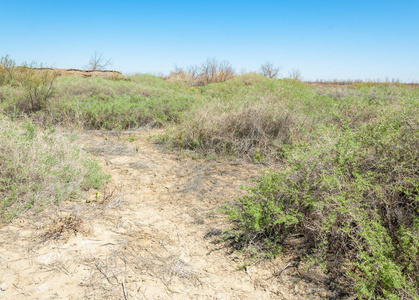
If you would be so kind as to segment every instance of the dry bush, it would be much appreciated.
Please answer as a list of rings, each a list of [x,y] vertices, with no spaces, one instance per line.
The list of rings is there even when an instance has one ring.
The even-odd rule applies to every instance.
[[[196,111],[192,121],[187,126],[183,125],[183,130],[177,140],[178,146],[185,147],[192,149],[198,149],[205,152],[209,151],[213,151],[224,154],[238,154],[247,156],[252,159],[257,161],[261,161],[268,156],[271,158],[277,158],[281,156],[281,147],[292,142],[294,119],[291,113],[287,110],[280,107],[280,105],[273,106],[265,102],[261,102],[248,106],[244,106],[234,109],[225,107],[222,103],[213,103],[210,107]],[[219,112],[225,110],[225,112]]]
[[[193,86],[198,85],[196,86],[203,85],[203,82],[199,81],[199,68],[196,66],[189,66],[185,68],[180,68],[182,67],[175,66],[175,70],[171,72],[167,80],[172,81],[177,81],[186,82],[187,84],[188,85]]]
[[[289,73],[289,78],[299,81],[302,81],[302,77],[303,78],[300,70],[298,69],[292,69]]]
[[[279,72],[282,69],[279,67],[275,67],[273,63],[268,61],[261,65],[259,73],[263,76],[267,77],[268,78],[276,78],[280,75]]]
[[[182,68],[175,66],[175,70],[171,72],[167,79],[170,81],[174,81],[178,80],[186,82],[189,85],[202,85],[217,82],[223,82],[227,80],[232,79],[235,75],[235,71],[228,61],[219,61],[214,58],[207,60],[199,66],[195,65],[192,65],[185,68]]]
[[[57,218],[52,218],[52,223],[47,225],[46,231],[43,236],[43,240],[49,240],[53,239],[54,240],[61,239],[68,240],[69,237],[74,234],[75,235],[78,233],[84,233],[88,232],[83,228],[83,221],[81,218],[70,213],[69,215],[64,216]]]
[[[96,51],[95,51],[91,57],[87,66],[86,67],[87,69],[92,71],[105,70],[106,68],[107,67],[111,65],[112,63],[111,59],[108,59],[106,58],[101,54]]]
[[[202,81],[206,84],[216,82],[221,82],[225,81],[234,77],[235,73],[234,69],[232,67],[229,62],[225,61],[220,62],[214,58],[208,60],[201,65],[201,71],[199,76]]]

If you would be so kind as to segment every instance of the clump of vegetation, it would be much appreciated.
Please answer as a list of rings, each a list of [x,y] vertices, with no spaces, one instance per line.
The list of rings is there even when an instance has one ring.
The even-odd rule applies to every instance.
[[[283,146],[291,142],[291,134],[294,124],[293,115],[289,111],[278,106],[274,108],[265,102],[250,104],[247,106],[240,106],[234,109],[220,102],[212,102],[212,106],[208,106],[192,112],[192,119],[183,123],[180,131],[175,138],[175,142],[177,146],[194,150],[200,150],[206,153],[213,151],[222,155],[235,155],[239,154],[247,157],[251,160],[262,162],[266,156],[279,158],[282,154],[281,150]],[[225,112],[213,114],[217,110]]]
[[[276,170],[263,174],[249,193],[227,208],[226,212],[233,225],[229,233],[238,247],[249,250],[252,256],[259,258],[270,257],[278,253],[291,237],[300,236],[305,242],[306,260],[325,269],[335,275],[345,274],[354,280],[353,287],[359,298],[378,298],[382,299],[417,298],[419,293],[419,107],[413,96],[416,92],[399,91],[399,98],[387,97],[368,98],[373,91],[369,90],[354,98],[349,92],[344,102],[341,97],[334,99],[339,105],[328,111],[335,115],[325,124],[321,119],[312,124],[309,136],[303,133],[299,141],[284,148],[283,158],[280,165],[275,165]],[[361,105],[356,112],[350,103],[355,100]],[[375,91],[376,95],[388,95],[388,89]]]
[[[8,56],[0,58],[0,85],[8,84],[19,88],[23,97],[20,97],[14,104],[21,111],[25,113],[33,113],[38,111],[47,109],[49,99],[51,98],[54,92],[54,85],[55,81],[58,76],[58,73],[52,69],[46,68],[36,63],[17,65],[15,61]]]
[[[206,84],[219,82],[223,82],[233,78],[235,75],[235,71],[228,61],[219,61],[213,57],[212,59],[208,59],[199,66],[196,65],[192,65],[185,68],[180,67],[176,67],[174,71],[169,75],[168,80],[176,82],[183,82],[191,86],[202,86]]]
[[[356,127],[380,116],[389,107],[397,107],[401,101],[417,97],[417,92],[413,90],[391,86],[365,87],[347,91],[341,89],[336,91],[309,87],[299,81],[288,79],[270,79],[257,74],[245,74],[234,78],[225,82],[210,84],[200,88],[201,94],[201,99],[198,105],[194,105],[180,120],[174,129],[171,138],[178,147],[197,150],[204,154],[212,152],[237,155],[253,159],[260,156],[265,158],[266,162],[275,162],[282,159],[284,148],[295,143],[311,141],[318,126],[332,124],[340,128],[343,120],[350,119],[350,127]]]
[[[8,118],[0,115],[0,199],[0,220],[5,221],[10,220],[25,211],[30,210],[38,211],[50,205],[55,205],[75,197],[82,189],[99,188],[104,182],[109,177],[101,172],[98,165],[87,157],[72,141],[71,136],[67,136],[51,128],[43,129],[35,125],[28,119],[22,122],[18,121],[12,121]]]
[[[179,147],[197,150],[203,153],[215,152],[219,154],[240,155],[256,161],[262,161],[266,158],[279,159],[282,155],[283,146],[291,143],[293,138],[296,138],[295,116],[292,107],[288,106],[280,99],[283,95],[281,85],[290,83],[267,78],[256,74],[248,74],[246,75],[238,76],[233,79],[223,83],[211,84],[201,88],[201,95],[205,100],[199,106],[195,106],[191,111],[182,118],[176,127],[172,136],[173,142]],[[277,88],[272,92],[273,87]]]
[[[268,61],[261,65],[259,72],[262,76],[264,76],[268,78],[278,78],[280,75],[279,71],[281,70],[281,67],[274,66],[274,65],[272,62]]]
[[[87,129],[105,129],[110,130],[136,128],[143,126],[160,127],[178,121],[182,113],[187,110],[197,96],[194,92],[183,86],[166,82],[160,78],[148,75],[137,75],[123,81],[116,81],[104,78],[90,78],[62,77],[57,83],[57,93],[54,99],[54,104],[48,115],[53,123],[77,124]]]

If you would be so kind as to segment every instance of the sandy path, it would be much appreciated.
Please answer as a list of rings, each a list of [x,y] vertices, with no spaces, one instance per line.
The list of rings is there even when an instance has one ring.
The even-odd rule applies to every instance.
[[[91,191],[84,198],[32,216],[23,217],[0,229],[0,299],[303,299],[327,298],[333,295],[321,287],[312,279],[295,276],[295,268],[288,268],[278,275],[290,262],[284,258],[250,267],[242,271],[238,267],[244,260],[217,242],[220,230],[227,226],[218,209],[242,193],[239,186],[248,184],[263,168],[257,165],[214,162],[182,157],[177,153],[162,149],[148,138],[150,134],[158,134],[158,131],[135,131],[116,135],[98,132],[83,133],[79,140],[85,149],[97,157],[105,172],[113,175],[110,181],[101,192]]]

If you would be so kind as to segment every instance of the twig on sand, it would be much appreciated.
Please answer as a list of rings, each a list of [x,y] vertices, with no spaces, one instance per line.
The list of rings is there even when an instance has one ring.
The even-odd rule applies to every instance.
[[[124,298],[126,300],[128,300],[128,294],[125,288],[124,280],[122,280],[121,284],[122,286]]]

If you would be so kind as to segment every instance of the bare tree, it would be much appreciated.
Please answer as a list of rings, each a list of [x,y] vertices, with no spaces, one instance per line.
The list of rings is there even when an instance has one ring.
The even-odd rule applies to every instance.
[[[98,70],[103,70],[107,67],[111,65],[112,63],[111,59],[106,59],[108,58],[102,57],[104,56],[96,51],[95,51],[93,55],[91,57],[89,62],[87,66],[87,69],[95,71]]]
[[[293,79],[300,81],[302,80],[302,75],[299,69],[291,69],[293,70],[289,72],[289,76],[292,80]]]
[[[196,65],[191,65],[186,68],[187,70],[187,72],[191,79],[195,80],[195,78],[196,80],[199,74],[199,67]]]
[[[280,75],[279,72],[281,69],[281,67],[275,67],[273,63],[269,61],[268,61],[261,65],[259,73],[264,76],[270,78],[276,78]]]

